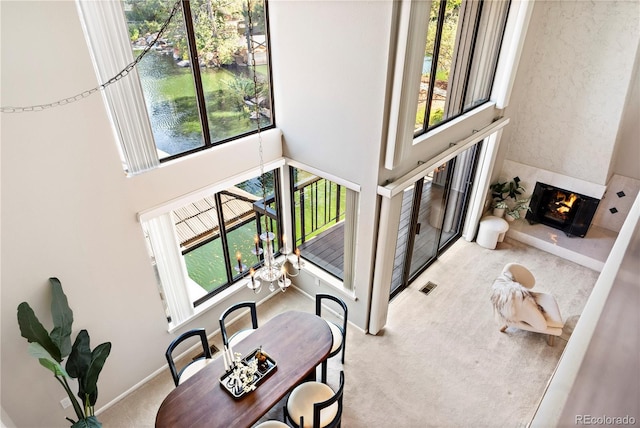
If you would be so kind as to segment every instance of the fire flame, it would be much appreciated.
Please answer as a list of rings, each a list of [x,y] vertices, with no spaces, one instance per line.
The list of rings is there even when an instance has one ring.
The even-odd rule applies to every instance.
[[[558,212],[563,214],[568,213],[571,209],[574,202],[578,199],[577,195],[571,193],[568,199],[567,200],[565,196],[559,201],[559,205],[557,209]]]

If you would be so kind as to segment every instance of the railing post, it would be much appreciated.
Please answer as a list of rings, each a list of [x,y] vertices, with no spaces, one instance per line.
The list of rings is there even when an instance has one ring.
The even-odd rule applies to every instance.
[[[300,214],[300,238],[301,244],[305,242],[306,231],[305,230],[305,205],[304,188],[302,188],[297,190],[299,198]]]

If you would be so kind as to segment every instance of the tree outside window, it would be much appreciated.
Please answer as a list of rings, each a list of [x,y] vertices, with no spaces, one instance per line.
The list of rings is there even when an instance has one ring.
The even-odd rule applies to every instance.
[[[138,69],[153,135],[160,160],[167,160],[217,145],[256,131],[258,123],[262,129],[273,126],[265,1],[259,0],[251,2],[252,31],[250,31],[246,0],[184,0],[162,36],[138,65]],[[155,39],[160,29],[170,15],[173,4],[162,0],[123,0],[131,45],[135,56]],[[255,53],[256,77],[254,81],[251,53]]]
[[[424,54],[425,58],[421,77],[415,125],[416,136],[462,114],[489,100],[490,93],[509,7],[509,1],[496,2],[473,0],[440,0],[431,2]]]

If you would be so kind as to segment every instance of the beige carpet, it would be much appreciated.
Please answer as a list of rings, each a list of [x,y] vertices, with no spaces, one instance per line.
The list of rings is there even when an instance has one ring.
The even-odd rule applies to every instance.
[[[555,294],[564,319],[570,324],[563,338],[567,339],[596,281],[598,273],[528,246],[509,240],[499,244],[497,250],[489,250],[460,239],[416,281],[391,302],[387,325],[381,334],[372,337],[352,327],[347,333],[343,427],[524,427],[530,420],[567,341],[557,338],[554,346],[548,346],[544,335],[511,329],[501,334],[493,319],[489,295],[491,284],[506,263],[519,262],[529,267],[538,280],[535,288]],[[156,409],[173,386],[168,371],[98,416],[105,427],[153,427]],[[259,318],[265,321],[283,310],[294,309],[313,311],[313,302],[300,293],[288,291],[258,307]],[[338,381],[339,357],[330,359],[329,378],[331,385]],[[265,417],[282,418],[282,402]],[[419,291],[428,281],[438,285],[427,295]],[[219,347],[220,341],[217,335],[212,342]]]

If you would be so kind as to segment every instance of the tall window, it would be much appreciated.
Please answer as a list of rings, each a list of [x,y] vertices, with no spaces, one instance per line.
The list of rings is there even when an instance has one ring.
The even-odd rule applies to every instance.
[[[343,281],[345,288],[352,288],[352,266],[355,235],[357,203],[357,192],[346,187],[298,168],[291,167],[291,190],[293,217],[293,228],[295,247],[299,248],[304,258],[333,276]]]
[[[485,102],[489,99],[508,11],[510,1],[456,0],[434,0],[431,4],[419,93],[418,105],[416,114],[415,135],[419,135],[436,126],[462,114]]]
[[[253,250],[262,243],[257,237],[268,227],[276,236],[274,246],[277,254],[281,245],[280,203],[277,196],[280,188],[278,170],[265,172],[263,179],[256,177],[191,201],[142,222],[148,242],[153,264],[158,275],[161,292],[170,324],[176,324],[189,317],[194,308],[221,292],[246,275],[251,267],[257,267],[263,263],[263,256]]]
[[[162,36],[154,43],[160,29],[171,13],[174,3],[163,0],[123,0],[131,47],[135,57],[148,45],[153,43],[153,50],[147,53],[137,67],[149,121],[160,161],[171,159],[220,144],[256,131],[259,121],[262,128],[273,127],[271,87],[270,82],[266,4],[264,0],[251,1],[250,19],[252,27],[250,32],[246,0],[182,0],[176,13]],[[255,91],[252,63],[255,59],[258,87]]]

